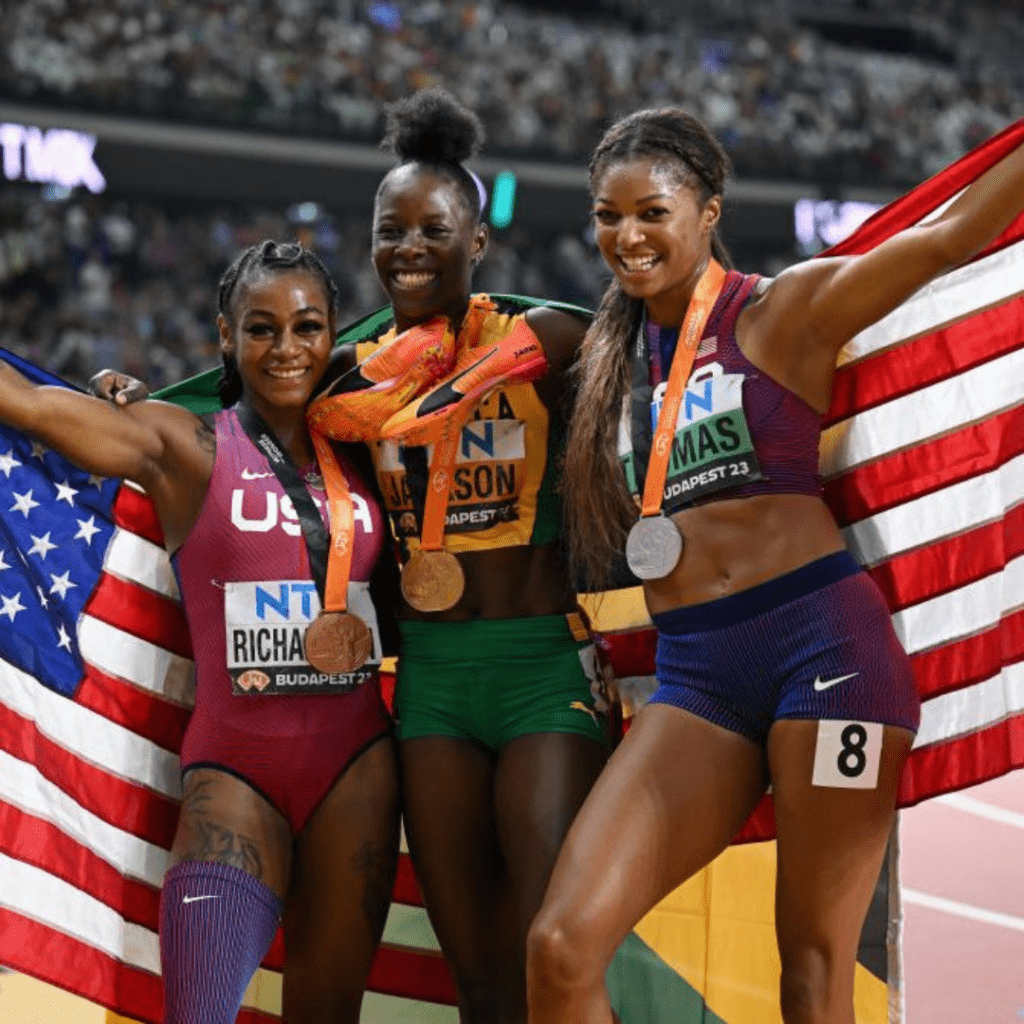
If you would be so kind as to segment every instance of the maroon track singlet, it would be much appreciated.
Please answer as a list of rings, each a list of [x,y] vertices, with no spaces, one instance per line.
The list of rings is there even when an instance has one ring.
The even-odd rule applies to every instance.
[[[357,473],[339,456],[353,498],[355,538],[348,606],[367,620],[374,635],[374,656],[355,679],[339,679],[338,692],[304,693],[302,687],[319,674],[303,665],[299,642],[302,622],[315,616],[318,605],[300,525],[293,506],[262,452],[247,437],[232,409],[215,416],[216,457],[207,495],[195,526],[172,559],[192,637],[196,672],[196,700],[181,751],[182,771],[201,766],[222,769],[241,778],[267,798],[298,832],[349,762],[390,728],[390,721],[381,699],[378,673],[380,644],[367,584],[383,544],[384,528],[381,512]],[[326,516],[326,496],[313,466],[301,472],[312,497]],[[286,689],[259,689],[263,677],[285,680]],[[233,687],[229,663],[248,688]],[[285,666],[281,672],[263,671],[267,664]]]

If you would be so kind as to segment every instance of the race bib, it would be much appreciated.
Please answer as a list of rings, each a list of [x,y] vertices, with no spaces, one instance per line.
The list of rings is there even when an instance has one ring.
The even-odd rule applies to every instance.
[[[518,505],[527,474],[526,428],[523,421],[515,419],[480,419],[471,421],[463,427],[452,478],[445,518],[445,534],[477,532],[519,519]],[[420,529],[406,471],[404,449],[386,440],[381,445],[377,469],[385,504],[390,514],[395,534],[399,539],[419,535]],[[428,464],[433,450],[431,445],[427,453]]]
[[[381,648],[378,625],[367,582],[349,582],[347,594],[348,610],[362,619],[370,630],[373,642],[371,656],[364,665],[350,673],[334,675],[317,672],[305,659],[304,640],[306,629],[319,613],[321,606],[315,584],[308,580],[237,582],[225,584],[225,613],[227,665],[234,695],[321,694],[351,691],[377,674],[381,657]]]
[[[662,510],[669,513],[715,492],[732,488],[763,478],[742,405],[744,375],[723,373],[720,366],[713,364],[703,368],[690,379],[680,405],[662,499]],[[638,495],[639,489],[628,423],[624,416],[619,437],[620,452],[631,492]],[[665,388],[663,382],[654,389],[651,405],[652,432],[657,424]]]

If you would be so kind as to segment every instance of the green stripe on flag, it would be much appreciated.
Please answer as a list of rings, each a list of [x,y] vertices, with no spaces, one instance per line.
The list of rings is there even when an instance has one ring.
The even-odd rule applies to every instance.
[[[703,997],[635,933],[631,933],[620,947],[606,975],[611,1004],[623,1024],[726,1024],[722,1019],[706,1007]]]

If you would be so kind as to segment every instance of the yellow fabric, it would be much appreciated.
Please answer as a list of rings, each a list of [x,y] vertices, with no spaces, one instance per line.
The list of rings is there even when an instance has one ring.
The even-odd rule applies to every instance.
[[[594,629],[603,633],[611,633],[650,628],[652,624],[644,600],[642,586],[637,586],[632,588],[615,591],[579,595],[579,603],[588,616]]]
[[[538,499],[549,461],[549,413],[531,383],[500,388],[480,402],[474,418],[463,428],[446,517],[445,548],[455,553],[531,544],[537,524]],[[403,464],[404,448],[384,440],[371,445],[378,483],[398,538],[406,541],[410,554],[419,548],[418,526]],[[475,348],[503,339],[523,313],[512,315],[484,309],[478,334],[467,340]],[[393,328],[378,339],[356,344],[356,357],[359,362],[396,337]]]
[[[704,997],[710,1009],[729,1024],[782,1024],[778,995],[780,964],[774,932],[774,895],[776,848],[774,841],[730,848],[654,908],[636,927],[637,934]],[[858,1024],[886,1024],[888,1017],[888,986],[858,964],[855,985],[855,1018]]]

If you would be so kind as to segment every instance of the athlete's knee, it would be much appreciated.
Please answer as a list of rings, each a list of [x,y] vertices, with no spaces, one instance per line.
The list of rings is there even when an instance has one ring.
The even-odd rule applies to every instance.
[[[782,969],[780,981],[780,1003],[785,1024],[840,1024],[848,1019],[852,1022],[852,980],[853,964],[841,963],[833,950],[824,945],[808,944],[782,952]]]
[[[552,987],[562,990],[588,988],[603,978],[604,969],[596,943],[597,933],[582,917],[567,909],[558,911],[543,906],[532,924],[527,937],[527,973],[531,986]]]

